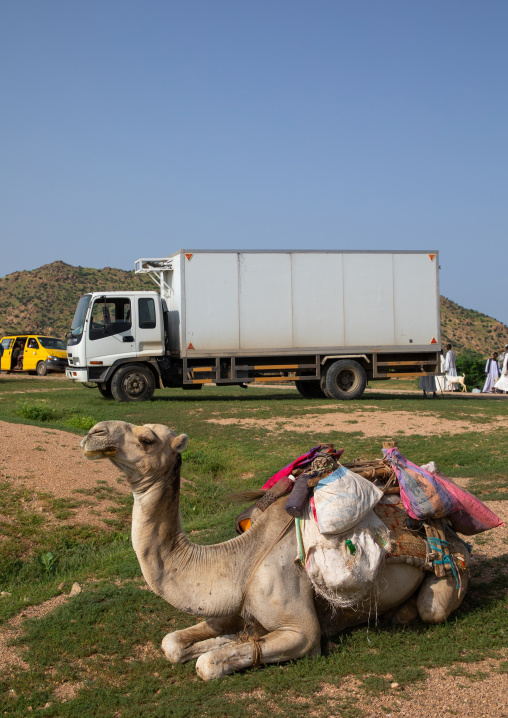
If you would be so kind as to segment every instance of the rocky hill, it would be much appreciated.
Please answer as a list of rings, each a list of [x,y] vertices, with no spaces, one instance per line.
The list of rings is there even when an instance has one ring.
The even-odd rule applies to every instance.
[[[88,291],[131,290],[152,290],[157,287],[148,276],[113,268],[97,269],[71,266],[60,260],[31,271],[20,271],[0,278],[0,335],[24,332],[38,333],[65,338],[80,296]],[[484,357],[501,348],[508,342],[508,327],[492,318],[470,309],[466,309],[446,298],[441,297],[441,316],[443,345],[450,341],[458,353],[469,351]]]
[[[485,357],[491,355],[494,350],[500,352],[508,341],[508,327],[504,324],[491,317],[471,309],[466,309],[445,297],[441,297],[441,329],[443,346],[448,342],[454,345],[454,350],[458,353],[469,351]]]
[[[71,323],[80,296],[89,291],[134,290],[153,290],[157,287],[147,275],[137,275],[132,271],[125,271],[113,268],[97,269],[71,266],[60,260],[31,271],[20,271],[0,278],[0,336],[16,333],[40,333],[65,339]]]

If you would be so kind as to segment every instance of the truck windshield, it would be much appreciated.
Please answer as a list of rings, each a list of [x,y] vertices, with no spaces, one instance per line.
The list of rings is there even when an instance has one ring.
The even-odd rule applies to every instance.
[[[68,345],[74,345],[79,343],[83,334],[84,324],[88,308],[91,300],[91,294],[86,294],[80,298],[70,329],[68,336]]]

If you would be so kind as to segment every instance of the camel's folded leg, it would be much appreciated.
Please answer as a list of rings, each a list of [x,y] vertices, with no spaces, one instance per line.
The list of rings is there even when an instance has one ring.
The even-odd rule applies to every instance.
[[[203,654],[213,650],[229,643],[238,641],[238,637],[233,634],[243,628],[243,620],[238,616],[223,618],[214,618],[207,620],[188,628],[167,634],[162,641],[162,649],[167,659],[173,663],[183,663],[197,658]]]
[[[468,572],[464,570],[459,571],[461,585],[459,590],[456,585],[456,578],[450,574],[441,578],[431,575],[425,578],[419,591],[417,597],[417,608],[422,620],[429,623],[437,623],[444,622],[452,612],[458,608],[463,600],[467,589],[468,581]]]
[[[306,631],[295,628],[278,629],[256,640],[227,645],[200,656],[196,664],[196,671],[201,678],[206,681],[219,678],[258,663],[276,663],[301,657],[305,655],[318,656],[320,652],[320,630],[316,619],[315,625],[306,626]]]

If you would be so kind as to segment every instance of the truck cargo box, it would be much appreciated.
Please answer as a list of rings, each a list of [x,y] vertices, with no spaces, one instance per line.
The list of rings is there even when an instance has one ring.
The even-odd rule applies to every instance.
[[[346,349],[351,354],[378,351],[399,351],[418,352],[436,348],[440,341],[438,270],[438,252],[429,251],[226,251],[181,250],[168,256],[164,275],[163,294],[169,309],[170,345],[181,357],[219,355],[239,356],[273,354],[329,354]]]

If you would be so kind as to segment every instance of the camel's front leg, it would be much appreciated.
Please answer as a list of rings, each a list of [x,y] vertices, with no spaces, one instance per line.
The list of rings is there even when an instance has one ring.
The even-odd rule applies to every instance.
[[[183,663],[196,658],[206,653],[238,639],[234,634],[243,628],[243,620],[238,616],[223,618],[213,618],[202,622],[186,629],[167,634],[162,641],[162,649],[167,659],[173,663]]]
[[[257,640],[253,639],[246,642],[238,642],[229,644],[204,654],[199,657],[196,664],[196,671],[201,678],[206,681],[219,678],[245,668],[262,663],[276,663],[298,658],[307,655],[315,656],[320,654],[320,631],[318,622],[316,617],[315,623],[311,620],[304,628],[296,627],[278,629],[262,637]]]

